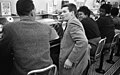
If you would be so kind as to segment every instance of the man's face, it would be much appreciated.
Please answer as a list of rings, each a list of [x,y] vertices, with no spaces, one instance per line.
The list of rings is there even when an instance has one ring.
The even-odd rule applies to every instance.
[[[105,9],[100,8],[99,10],[100,16],[105,16],[106,14]]]
[[[68,7],[63,7],[62,9],[62,13],[61,16],[62,14],[62,19],[65,20],[69,20],[72,14],[72,12],[69,12]]]
[[[85,18],[88,17],[81,11],[78,12],[78,17],[80,21]]]

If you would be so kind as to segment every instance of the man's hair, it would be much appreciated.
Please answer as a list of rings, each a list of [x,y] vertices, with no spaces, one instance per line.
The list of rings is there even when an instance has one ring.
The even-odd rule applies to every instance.
[[[111,10],[111,15],[113,16],[117,16],[119,13],[119,9],[115,7],[114,6]]]
[[[87,6],[81,6],[78,10],[78,12],[82,12],[86,15],[88,15],[88,18],[90,16],[91,12]]]
[[[104,4],[100,6],[100,9],[104,9],[107,15],[108,14],[111,12],[111,5],[107,4]]]
[[[68,10],[71,11],[69,12],[74,11],[75,17],[77,14],[77,9],[76,5],[72,3],[70,3],[63,5],[62,8],[64,7],[68,7]]]
[[[32,11],[34,9],[34,5],[32,0],[18,0],[16,4],[17,15],[18,14],[20,16],[24,16],[29,14],[31,10]]]

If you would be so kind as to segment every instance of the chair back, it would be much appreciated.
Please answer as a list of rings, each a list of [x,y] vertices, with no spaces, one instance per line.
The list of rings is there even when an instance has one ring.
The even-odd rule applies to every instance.
[[[111,54],[112,49],[116,47],[116,45],[119,41],[119,37],[120,33],[116,33],[118,34],[115,34],[112,41],[110,45],[110,52],[109,53]]]
[[[98,44],[95,54],[95,60],[98,59],[96,58],[100,56],[104,46],[106,41],[106,37],[102,39],[101,39]]]
[[[56,65],[53,64],[45,68],[41,69],[33,70],[28,72],[27,75],[37,75],[38,74],[47,72],[53,69],[54,69],[54,74],[52,75],[56,75],[57,71],[57,69]]]

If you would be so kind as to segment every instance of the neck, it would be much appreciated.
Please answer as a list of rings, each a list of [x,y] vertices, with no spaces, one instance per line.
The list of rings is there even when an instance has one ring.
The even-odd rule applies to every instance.
[[[73,18],[75,18],[75,16],[71,16],[68,21],[72,19]]]
[[[32,17],[28,16],[20,16],[20,20],[29,20],[34,21],[34,19]]]

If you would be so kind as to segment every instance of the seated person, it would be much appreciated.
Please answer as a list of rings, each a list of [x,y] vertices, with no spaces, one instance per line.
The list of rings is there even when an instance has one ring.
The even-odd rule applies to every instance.
[[[119,13],[119,9],[115,7],[114,6],[111,10],[111,14],[113,21],[115,25],[115,29],[118,30],[120,30],[120,17],[118,15]]]
[[[100,33],[97,23],[90,17],[91,11],[87,8],[89,7],[83,6],[81,6],[78,10],[78,18],[81,22],[82,23],[85,30],[86,35],[90,45],[91,45],[92,49],[91,48],[90,55],[93,56],[94,56],[94,55],[96,51],[97,45],[100,39],[101,39],[100,34]]]
[[[115,25],[115,34],[120,33],[120,17],[118,16],[119,14],[119,9],[115,7],[114,6],[111,10],[111,14],[113,21]],[[120,40],[119,38],[118,46],[119,44],[118,49],[119,52],[116,53],[120,55]],[[120,39],[120,36],[119,37]]]
[[[107,38],[106,41],[105,48],[109,48],[110,47],[110,43],[111,43],[113,38],[115,34],[114,29],[115,31],[115,26],[113,21],[110,15],[109,15],[111,10],[111,6],[108,4],[105,4],[101,5],[99,10],[100,12],[100,16],[97,20],[96,22],[97,22],[101,35],[101,39],[102,38],[106,37]]]

